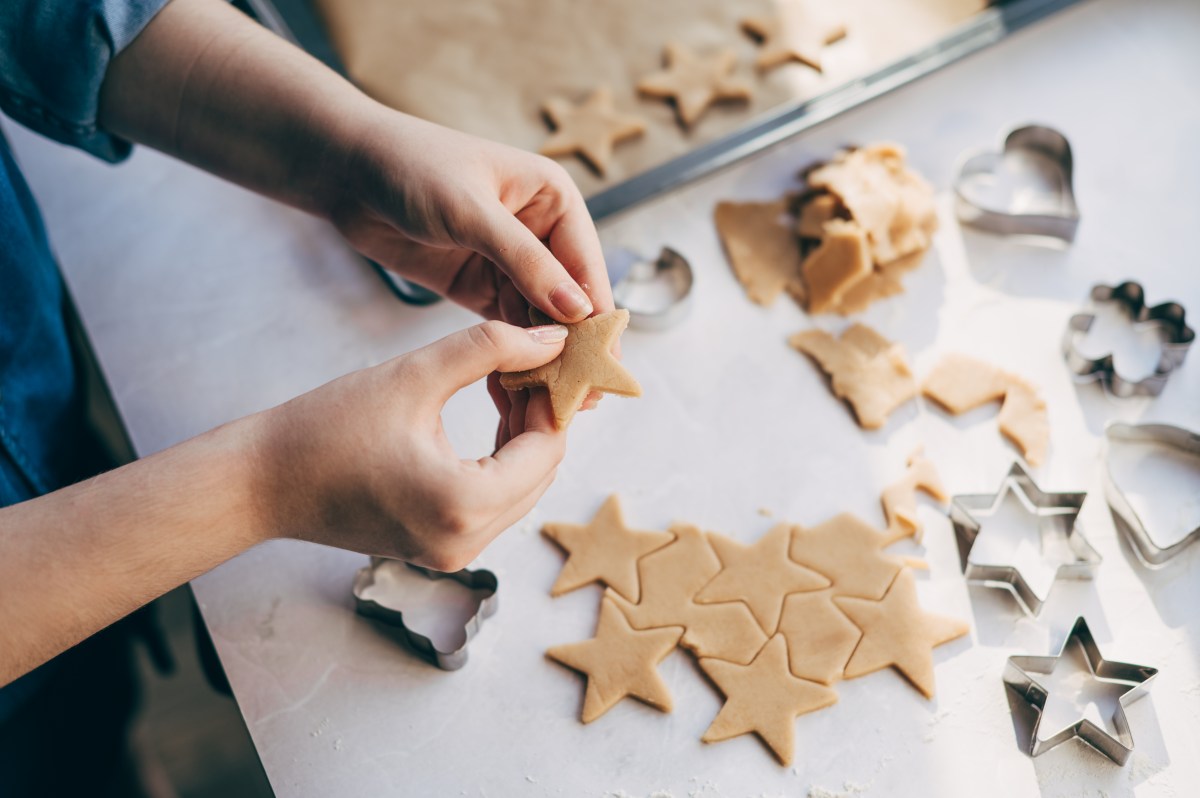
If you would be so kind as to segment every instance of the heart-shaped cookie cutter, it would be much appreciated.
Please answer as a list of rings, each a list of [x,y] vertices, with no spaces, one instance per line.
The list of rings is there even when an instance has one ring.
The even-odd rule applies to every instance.
[[[495,614],[498,607],[498,579],[492,571],[465,569],[450,573],[436,571],[396,560],[372,556],[369,563],[357,572],[352,589],[358,613],[386,624],[398,630],[402,640],[419,656],[442,670],[458,670],[466,664],[468,657],[467,647],[486,619]],[[464,624],[465,638],[460,646],[447,650],[439,648],[430,637],[414,630],[408,626],[401,611],[380,603],[367,596],[368,591],[376,582],[376,575],[383,568],[405,567],[431,580],[449,579],[471,590],[482,590],[487,594],[480,602],[476,611]]]
[[[1200,434],[1168,424],[1130,424],[1122,422],[1110,422],[1105,429],[1106,444],[1104,476],[1105,494],[1117,528],[1123,533],[1140,561],[1148,568],[1161,567],[1192,544],[1200,540],[1200,525],[1172,544],[1161,546],[1156,541],[1117,482],[1112,470],[1113,442],[1152,443],[1176,449],[1186,454],[1200,459]]]
[[[1068,139],[1060,132],[1048,126],[1033,124],[1012,129],[1005,138],[1001,151],[978,152],[961,159],[954,185],[957,215],[963,223],[1002,234],[1050,237],[1069,243],[1074,240],[1080,220],[1080,213],[1073,194],[1073,157]],[[1052,192],[1053,208],[1041,208],[1031,211],[1018,202],[1010,201],[1007,207],[995,207],[969,191],[968,186],[972,181],[994,176],[1007,158],[1022,152],[1048,159],[1058,170],[1058,188]],[[1048,199],[1043,192],[1040,199]]]
[[[1095,315],[1087,312],[1075,314],[1069,320],[1062,344],[1064,356],[1068,367],[1081,381],[1100,380],[1116,397],[1143,396],[1156,396],[1161,393],[1171,372],[1182,364],[1195,337],[1195,331],[1185,323],[1186,312],[1183,306],[1175,302],[1166,302],[1152,307],[1146,306],[1144,289],[1138,282],[1127,281],[1115,286],[1095,285],[1089,294],[1093,303],[1116,303],[1124,309],[1133,324],[1159,324],[1163,332],[1160,357],[1153,373],[1139,380],[1127,380],[1115,368],[1113,355],[1108,353],[1096,358],[1088,357],[1079,351],[1078,344],[1094,323]]]
[[[615,305],[630,312],[630,327],[646,330],[663,330],[680,322],[689,313],[694,279],[694,273],[687,259],[675,250],[664,246],[656,259],[648,259],[629,249],[621,248],[605,252],[607,261]]]

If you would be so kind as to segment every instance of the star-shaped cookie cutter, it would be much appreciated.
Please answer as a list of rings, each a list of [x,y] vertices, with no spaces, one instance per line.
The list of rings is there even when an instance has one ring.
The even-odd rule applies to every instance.
[[[1162,333],[1161,355],[1153,373],[1139,380],[1127,380],[1116,370],[1112,352],[1097,358],[1086,357],[1078,348],[1079,341],[1091,328],[1095,320],[1095,314],[1086,312],[1075,314],[1070,318],[1062,343],[1064,357],[1069,369],[1083,381],[1099,379],[1115,396],[1123,398],[1136,395],[1156,396],[1161,393],[1171,372],[1182,364],[1195,337],[1195,331],[1185,323],[1185,308],[1177,302],[1166,302],[1152,307],[1146,306],[1144,289],[1138,282],[1126,281],[1114,286],[1099,284],[1092,288],[1090,296],[1093,303],[1117,303],[1125,310],[1133,324],[1155,324],[1160,326]]]
[[[1091,579],[1102,558],[1076,527],[1076,519],[1086,497],[1085,492],[1049,493],[1041,490],[1021,465],[1015,461],[997,492],[993,494],[969,494],[952,496],[949,514],[955,532],[961,567],[967,581],[1010,590],[1026,614],[1037,616],[1048,598],[1037,594],[1017,567],[1011,564],[984,564],[971,559],[971,551],[983,527],[976,516],[994,514],[1008,491],[1012,491],[1038,523],[1044,553],[1048,535],[1053,535],[1064,549],[1070,553],[1071,559],[1058,565],[1054,579]]]
[[[1108,660],[1103,658],[1085,619],[1081,615],[1055,655],[1043,656],[1021,655],[1008,657],[1003,677],[1006,686],[1030,706],[1036,717],[1026,741],[1021,733],[1022,748],[1030,757],[1035,757],[1075,736],[1120,766],[1127,762],[1134,745],[1125,711],[1127,706],[1148,693],[1148,685],[1158,672],[1156,668]],[[1117,732],[1115,736],[1089,719],[1081,718],[1045,739],[1038,734],[1049,692],[1030,674],[1051,674],[1073,640],[1080,644],[1092,676],[1099,681],[1129,684],[1129,689],[1119,697],[1112,721]]]

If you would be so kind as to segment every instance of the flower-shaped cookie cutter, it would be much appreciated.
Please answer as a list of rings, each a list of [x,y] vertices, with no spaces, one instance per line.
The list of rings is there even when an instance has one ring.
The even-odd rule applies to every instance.
[[[1099,284],[1091,288],[1090,297],[1093,304],[1116,303],[1125,311],[1134,325],[1151,324],[1159,326],[1162,336],[1161,353],[1154,372],[1139,380],[1127,380],[1116,370],[1112,353],[1093,358],[1081,352],[1077,345],[1091,328],[1096,318],[1094,313],[1085,312],[1076,314],[1069,319],[1062,343],[1063,353],[1068,367],[1081,381],[1100,380],[1114,396],[1125,398],[1136,395],[1156,396],[1161,393],[1171,372],[1182,364],[1195,337],[1195,331],[1185,323],[1185,308],[1177,302],[1167,302],[1151,307],[1146,305],[1144,288],[1135,281],[1126,281],[1114,286]]]
[[[1106,443],[1104,477],[1105,494],[1116,526],[1124,535],[1142,564],[1149,568],[1161,567],[1193,543],[1200,541],[1200,525],[1175,542],[1164,546],[1156,541],[1117,482],[1112,470],[1113,442],[1152,443],[1173,448],[1200,460],[1200,434],[1168,424],[1131,424],[1120,422],[1110,422],[1105,429]]]
[[[357,572],[352,589],[358,613],[396,628],[402,640],[416,654],[442,670],[458,670],[466,664],[468,657],[467,647],[486,619],[493,615],[498,607],[498,580],[492,571],[464,569],[453,573],[440,572],[392,559],[372,556],[369,563]],[[476,611],[464,624],[464,635],[461,645],[451,649],[439,648],[430,637],[414,630],[407,625],[402,610],[380,603],[368,595],[375,584],[379,573],[389,568],[406,568],[432,580],[449,579],[473,591],[483,591],[486,595],[480,600]]]
[[[664,330],[679,323],[689,313],[695,274],[686,258],[670,247],[663,247],[657,259],[648,259],[629,249],[616,249],[606,253],[615,306],[630,311],[630,327],[646,330]]]
[[[1057,548],[1070,552],[1070,559],[1059,563],[1053,579],[1091,579],[1103,559],[1076,527],[1076,519],[1086,497],[1085,492],[1049,493],[1041,490],[1021,465],[1015,461],[995,494],[956,495],[952,497],[949,514],[955,532],[961,567],[967,581],[1009,590],[1026,613],[1037,617],[1049,596],[1039,596],[1016,565],[981,563],[972,558],[972,549],[983,528],[979,517],[993,515],[1006,495],[1011,490],[1036,521],[1043,543],[1051,536],[1060,544]]]
[[[962,222],[1000,234],[1053,237],[1069,243],[1074,240],[1080,220],[1080,214],[1072,190],[1073,158],[1069,140],[1060,132],[1047,126],[1033,124],[1012,129],[1006,136],[1001,151],[987,151],[971,154],[961,160],[954,184],[957,214]],[[976,181],[993,180],[1007,159],[1022,157],[1035,159],[1058,173],[1053,176],[1054,187],[1044,186],[1013,193],[1004,205],[996,205],[971,189]]]
[[[1132,752],[1134,743],[1125,712],[1127,706],[1148,693],[1149,684],[1158,672],[1156,668],[1104,659],[1084,617],[1078,617],[1056,655],[1043,656],[1021,655],[1008,657],[1003,677],[1005,685],[1031,708],[1035,716],[1031,729],[1020,734],[1023,750],[1033,758],[1060,744],[1076,737],[1119,765],[1124,765]],[[1049,692],[1038,682],[1033,674],[1051,674],[1073,640],[1080,646],[1093,678],[1099,681],[1128,685],[1128,689],[1118,698],[1112,721],[1117,735],[1110,734],[1107,729],[1083,717],[1046,738],[1039,738],[1039,731]]]

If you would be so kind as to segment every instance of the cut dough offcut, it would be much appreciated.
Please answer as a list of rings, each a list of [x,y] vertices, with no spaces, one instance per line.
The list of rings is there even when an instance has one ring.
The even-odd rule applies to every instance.
[[[918,447],[908,458],[905,472],[898,480],[885,487],[881,499],[887,524],[887,535],[890,543],[909,536],[920,544],[923,534],[923,527],[918,518],[915,491],[921,490],[942,504],[948,503],[949,499],[933,462],[924,456],[922,447]]]
[[[715,208],[714,221],[735,275],[744,288],[748,297],[757,304],[770,306],[786,288],[793,292],[802,289],[800,285],[801,254],[792,226],[781,221],[787,214],[787,201],[782,199],[772,202],[721,202]]]
[[[864,231],[856,222],[834,219],[823,224],[824,235],[819,246],[803,261],[802,270],[808,298],[808,311],[815,314],[834,310],[839,304],[844,294],[854,285],[872,273],[873,269]]]
[[[1023,379],[1014,375],[1009,375],[1011,381],[998,417],[999,430],[1018,447],[1029,464],[1035,466],[1045,461],[1049,440],[1049,427],[1047,405],[1034,387]]]

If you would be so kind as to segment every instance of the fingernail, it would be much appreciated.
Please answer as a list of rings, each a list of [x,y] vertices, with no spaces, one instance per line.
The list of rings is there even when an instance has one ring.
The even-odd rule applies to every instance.
[[[573,281],[567,280],[558,284],[550,294],[549,299],[555,308],[566,317],[570,319],[575,319],[583,317],[591,313],[593,308],[589,299]]]
[[[528,332],[535,341],[544,344],[551,344],[563,341],[567,336],[568,332],[566,326],[555,324],[528,328]]]

